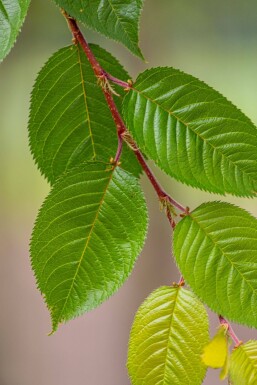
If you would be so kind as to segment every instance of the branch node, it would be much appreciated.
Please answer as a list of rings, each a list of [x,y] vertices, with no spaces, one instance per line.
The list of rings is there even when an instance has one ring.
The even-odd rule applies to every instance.
[[[130,91],[133,86],[133,82],[132,79],[128,79],[127,82],[127,87],[123,89],[125,90],[123,91],[127,91],[126,92]]]
[[[118,161],[120,160],[115,160],[115,158],[111,157],[109,162],[111,162],[109,163],[113,166],[112,167],[120,166],[122,162]]]
[[[130,133],[128,131],[124,131],[121,135],[121,136],[123,140],[134,152],[139,150],[138,149],[138,148]]]
[[[243,344],[243,342],[241,339],[234,347],[234,349],[236,349]]]
[[[185,212],[181,214],[180,215],[181,218],[185,218],[183,217],[190,215],[190,208],[188,206],[185,208]]]
[[[181,276],[179,281],[178,284],[179,287],[183,287],[185,285],[185,281],[183,277],[184,276]]]
[[[78,45],[78,41],[76,37],[75,36],[72,38],[72,42],[74,45]]]

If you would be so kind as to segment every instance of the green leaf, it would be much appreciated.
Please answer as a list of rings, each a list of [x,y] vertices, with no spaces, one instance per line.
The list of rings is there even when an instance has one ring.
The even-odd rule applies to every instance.
[[[11,49],[15,42],[18,34],[24,21],[30,2],[30,0],[0,0],[0,62],[4,59]]]
[[[32,93],[29,127],[30,147],[35,160],[40,170],[52,184],[65,171],[76,166],[88,160],[101,160],[107,163],[115,155],[117,147],[117,139],[116,128],[101,89],[98,84],[92,69],[85,55],[79,46],[73,45],[60,50],[51,57],[39,74]],[[114,57],[100,47],[92,45],[92,50],[101,64],[104,66],[105,70],[122,79],[128,79],[128,74]],[[123,167],[136,175],[140,174],[140,167],[132,151],[125,144],[123,154],[121,159]],[[118,97],[116,101],[119,108],[121,103]]]
[[[128,370],[133,385],[201,385],[206,372],[206,368],[201,359],[204,346],[209,342],[208,323],[208,319],[205,308],[192,292],[180,287],[169,287],[165,286],[158,289],[151,294],[140,307],[135,318],[130,337],[128,357]]]
[[[257,129],[248,118],[230,102],[219,93],[194,77],[172,68],[154,68],[142,73],[124,100],[124,113],[127,124],[142,151],[169,175],[184,183],[201,189],[220,194],[229,193],[241,196],[252,196],[256,194],[257,188]]]
[[[231,355],[230,366],[230,370],[229,372],[232,385],[257,385],[257,341],[251,340],[246,343],[241,345],[233,351]]]
[[[131,273],[135,262],[143,246],[147,229],[147,211],[144,197],[137,178],[119,168],[111,169],[111,165],[96,162],[82,165],[72,170],[57,181],[44,203],[40,211],[32,234],[31,247],[32,266],[35,273],[39,289],[43,293],[52,318],[53,332],[57,329],[58,325],[96,307],[117,291]]]
[[[186,281],[197,295],[214,311],[233,321],[250,326],[257,327],[257,219],[242,209],[224,202],[204,203],[183,219],[175,228],[173,244],[175,258]]]
[[[143,5],[143,0],[74,0],[55,0],[56,3],[63,8],[66,12],[79,21],[98,32],[125,45],[131,52],[143,59],[143,56],[139,47],[138,46],[139,20]]]

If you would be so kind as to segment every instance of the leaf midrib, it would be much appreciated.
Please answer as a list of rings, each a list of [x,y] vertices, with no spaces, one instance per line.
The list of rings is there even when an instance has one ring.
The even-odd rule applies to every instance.
[[[99,203],[99,206],[96,212],[94,220],[86,241],[85,246],[83,250],[80,258],[78,262],[78,266],[76,270],[68,293],[66,299],[60,312],[59,313],[58,317],[53,321],[53,331],[56,329],[57,325],[61,322],[63,313],[74,286],[75,280],[77,276],[84,257],[88,246],[90,242],[92,233],[96,224],[103,202],[104,204],[104,199],[111,181],[113,177],[115,170],[114,168],[110,174],[110,176],[103,193],[103,195]]]
[[[125,28],[124,27],[122,21],[117,12],[111,0],[107,0],[116,17],[118,22],[119,22],[121,29],[123,30],[126,37],[128,41],[128,42],[132,41],[132,40],[129,35]]]
[[[180,287],[178,287],[176,293],[174,300],[174,304],[173,309],[170,320],[169,325],[168,340],[166,349],[165,360],[164,368],[163,373],[164,371],[163,378],[163,385],[168,384],[169,384],[170,381],[166,379],[167,375],[167,360],[170,343],[170,338],[173,332],[172,324],[177,303]]]
[[[96,154],[95,147],[92,130],[90,117],[89,112],[88,104],[87,101],[87,97],[85,87],[85,83],[83,73],[81,56],[80,55],[80,51],[79,47],[77,47],[78,57],[79,66],[80,70],[81,82],[83,92],[84,100],[86,111],[86,116],[87,114],[85,121],[89,122],[88,123],[89,132],[91,140],[93,152],[93,159],[96,159]]]
[[[220,150],[220,148],[216,147],[207,139],[205,139],[190,126],[190,124],[185,122],[174,113],[173,111],[165,109],[162,105],[157,103],[156,101],[145,94],[144,91],[141,91],[135,88],[132,88],[133,90],[134,91],[143,96],[143,97],[151,102],[161,109],[166,113],[167,113],[172,116],[190,130],[204,142],[202,143],[206,143],[223,157],[243,174],[244,174],[249,178],[250,178],[248,174],[245,170],[241,170],[241,168],[228,157],[225,156]],[[253,183],[257,181],[257,179],[252,178]]]

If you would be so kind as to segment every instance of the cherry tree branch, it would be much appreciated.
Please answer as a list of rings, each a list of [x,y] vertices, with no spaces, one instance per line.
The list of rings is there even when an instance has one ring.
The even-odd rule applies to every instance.
[[[109,84],[108,79],[123,87],[128,89],[131,87],[131,83],[127,83],[120,80],[107,73],[101,66],[95,57],[77,24],[76,20],[71,17],[64,11],[61,11],[66,19],[73,36],[74,42],[78,42],[82,48],[100,84],[117,129],[118,141],[118,147],[114,162],[119,162],[122,150],[122,142],[125,141],[131,148],[134,152],[144,171],[156,192],[160,201],[166,206],[166,214],[173,228],[175,224],[171,217],[171,210],[168,205],[174,206],[184,214],[188,214],[190,210],[186,207],[184,207],[164,191],[146,162],[143,155],[137,146],[135,142],[129,133],[118,110],[113,97],[113,91]]]
[[[172,214],[175,214],[172,208],[174,207],[182,212],[181,217],[189,214],[189,207],[184,207],[163,190],[147,163],[143,155],[127,129],[119,112],[115,103],[113,96],[114,91],[108,82],[110,81],[128,90],[132,87],[132,81],[125,82],[113,76],[104,70],[95,57],[77,24],[76,20],[71,17],[63,10],[62,12],[67,21],[69,27],[72,33],[74,39],[74,43],[79,43],[83,50],[99,82],[117,129],[118,143],[117,151],[113,162],[118,165],[122,152],[123,142],[125,141],[133,151],[157,194],[159,199],[166,210],[166,214],[172,228],[174,228],[176,224]],[[219,320],[221,325],[225,325],[232,340],[234,341],[235,347],[239,346],[242,343],[236,335],[232,327],[228,321],[219,314]],[[185,283],[183,276],[181,276],[178,285],[182,287]]]

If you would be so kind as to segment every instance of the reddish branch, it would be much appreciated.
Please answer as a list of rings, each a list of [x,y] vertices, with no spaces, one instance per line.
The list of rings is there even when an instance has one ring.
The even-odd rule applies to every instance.
[[[127,83],[120,80],[107,73],[101,66],[95,57],[74,19],[69,16],[64,10],[63,13],[67,21],[75,41],[79,43],[86,55],[96,76],[99,81],[107,103],[111,113],[117,129],[118,143],[118,149],[114,160],[117,164],[121,155],[123,141],[127,142],[134,152],[137,158],[148,178],[155,190],[161,202],[164,203],[169,221],[174,226],[174,221],[171,217],[171,212],[168,207],[167,203],[173,206],[185,214],[188,214],[189,210],[170,197],[161,187],[145,160],[141,152],[132,138],[129,133],[118,110],[113,97],[113,92],[109,84],[109,80],[125,88],[129,89],[131,86],[130,82]]]
[[[225,325],[228,331],[229,336],[230,336],[234,343],[236,348],[237,347],[240,346],[242,343],[241,339],[240,341],[239,339],[235,333],[231,325],[225,318],[220,315],[219,316],[219,321],[221,325]]]
[[[71,18],[64,10],[63,13],[67,21],[75,41],[79,43],[85,53],[100,84],[117,129],[118,142],[118,146],[114,161],[116,164],[118,163],[122,152],[123,142],[124,141],[129,145],[134,152],[144,171],[156,192],[160,201],[161,201],[166,210],[167,217],[172,227],[175,227],[176,224],[172,216],[173,212],[170,206],[172,206],[183,212],[180,216],[189,215],[189,207],[184,207],[167,194],[160,185],[146,162],[141,152],[128,131],[118,110],[113,97],[113,90],[109,84],[109,80],[127,90],[131,88],[132,83],[123,81],[114,77],[103,69],[95,57],[78,26],[75,19]],[[238,338],[229,322],[221,316],[219,317],[220,324],[225,325],[231,338],[234,342],[236,347],[243,343]],[[181,275],[178,285],[183,286],[185,283],[184,279]]]

